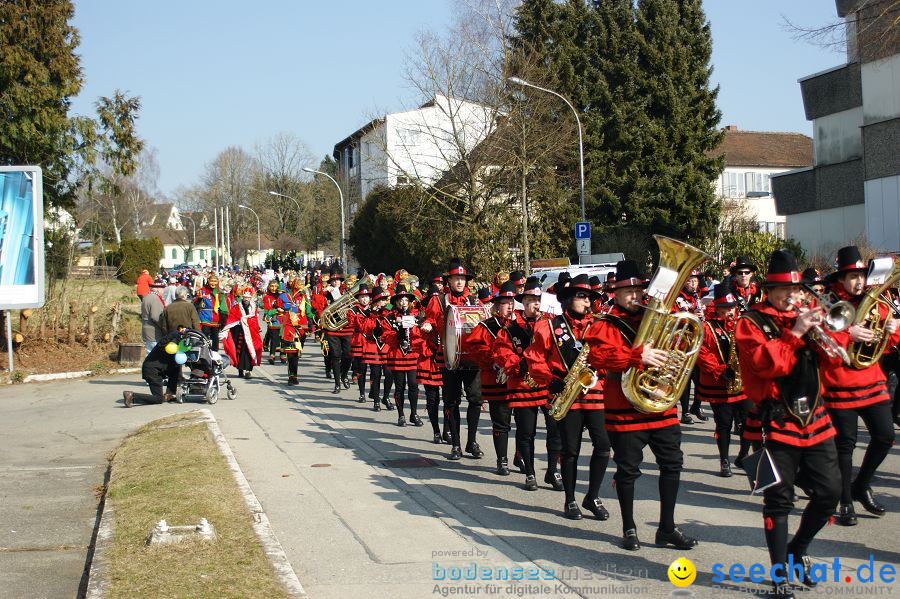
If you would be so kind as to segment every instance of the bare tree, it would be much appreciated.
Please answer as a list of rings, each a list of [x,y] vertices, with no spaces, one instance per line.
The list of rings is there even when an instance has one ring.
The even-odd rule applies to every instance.
[[[793,32],[795,39],[806,41],[815,45],[841,52],[846,51],[850,61],[860,60],[867,62],[895,54],[900,50],[900,0],[847,0],[839,4],[839,10],[843,11],[843,18],[838,18],[828,23],[812,26],[797,24],[782,14],[782,20],[786,29]]]
[[[293,233],[295,246],[289,249],[298,249],[300,241],[295,238],[299,232],[303,215],[309,212],[311,197],[303,168],[310,167],[316,163],[307,145],[297,135],[283,132],[256,146],[256,157],[259,165],[255,207],[259,208],[260,217],[267,221],[267,232],[278,238],[284,237],[289,231]],[[282,195],[271,195],[272,191]]]

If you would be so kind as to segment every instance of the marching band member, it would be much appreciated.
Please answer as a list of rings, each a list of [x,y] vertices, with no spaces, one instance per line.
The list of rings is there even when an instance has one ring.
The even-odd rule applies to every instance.
[[[449,444],[451,440],[446,428],[447,420],[445,416],[444,434],[442,436],[439,419],[440,407],[440,393],[442,384],[441,371],[438,358],[441,349],[436,335],[421,335],[421,342],[419,352],[419,360],[417,366],[417,382],[423,385],[425,391],[427,415],[433,430],[433,444],[441,444],[442,440]],[[439,301],[440,289],[433,283],[428,289],[421,303],[421,310],[420,319],[427,312],[429,303]]]
[[[524,353],[530,378],[539,386],[546,386],[551,395],[558,395],[565,387],[565,378],[582,349],[589,326],[594,320],[589,311],[591,303],[598,295],[590,287],[588,274],[580,274],[570,280],[566,286],[556,289],[556,295],[563,307],[562,314],[536,324],[532,341]],[[582,506],[592,512],[598,520],[607,520],[609,515],[599,496],[601,486],[610,455],[610,442],[604,423],[604,373],[598,372],[597,380],[591,388],[576,399],[567,414],[558,424],[562,443],[562,480],[565,492],[564,516],[577,521],[583,517],[575,498],[578,456],[580,452],[583,430],[587,428],[593,447],[589,469],[589,485]]]
[[[382,403],[387,410],[393,410],[394,406],[388,399],[389,391],[386,385],[382,396],[382,378],[388,378],[385,369],[385,358],[382,352],[384,345],[382,338],[383,327],[380,323],[385,314],[385,306],[390,296],[385,288],[379,285],[375,287],[371,300],[371,307],[367,318],[363,321],[362,328],[364,338],[363,361],[369,368],[371,378],[370,385],[369,398],[373,400],[373,410],[377,412],[381,410]]]
[[[332,394],[340,393],[342,384],[344,389],[350,389],[350,383],[348,378],[351,361],[350,339],[353,331],[349,324],[338,331],[325,331],[324,338],[328,342],[332,373],[335,385]],[[341,285],[345,279],[340,271],[329,274],[329,286],[325,290],[324,295],[329,304],[338,300],[342,294]]]
[[[353,330],[351,341],[352,365],[353,371],[357,378],[359,393],[358,403],[365,403],[365,389],[367,365],[364,361],[365,336],[363,332],[363,325],[369,313],[369,306],[372,294],[367,284],[361,284],[355,295],[357,302],[347,313],[348,321]]]
[[[281,324],[281,354],[287,363],[288,385],[298,385],[298,364],[300,351],[300,340],[305,331],[300,329],[300,315],[290,293],[281,293],[278,302],[278,317]]]
[[[418,415],[417,410],[418,390],[416,369],[418,361],[421,336],[416,321],[416,312],[412,307],[416,297],[404,283],[398,283],[395,288],[395,292],[391,299],[393,310],[384,317],[382,325],[384,329],[382,337],[387,349],[386,362],[389,366],[394,378],[394,398],[398,413],[397,426],[406,426],[404,411],[404,394],[408,393],[410,412],[410,423],[416,426],[423,426],[423,422]]]
[[[453,460],[461,460],[462,453],[460,442],[460,405],[464,388],[467,401],[467,437],[466,452],[477,460],[484,456],[476,440],[478,423],[482,404],[479,375],[477,369],[463,368],[450,371],[441,363],[445,415],[449,421],[452,447],[448,459]],[[422,330],[426,333],[433,331],[440,338],[444,331],[446,310],[449,305],[473,305],[475,299],[467,287],[467,283],[473,279],[474,275],[464,267],[459,259],[450,260],[447,277],[447,291],[436,300],[429,302]],[[443,356],[438,357],[443,363]]]
[[[734,263],[730,268],[730,288],[732,293],[738,301],[741,313],[746,312],[751,306],[764,300],[764,290],[753,280],[757,269],[756,265],[746,256],[738,256]]]
[[[288,292],[291,302],[297,315],[297,321],[295,325],[301,349],[305,343],[305,339],[308,331],[311,325],[315,320],[315,316],[310,303],[307,297],[303,282],[301,278],[297,277],[290,280],[288,284]]]
[[[532,387],[524,382],[529,370],[524,354],[532,341],[536,325],[541,317],[540,309],[541,285],[538,277],[529,277],[515,300],[524,305],[521,312],[515,314],[513,320],[499,333],[494,347],[496,368],[502,369],[507,378],[507,397],[515,418],[517,451],[521,458],[525,479],[524,490],[537,491],[534,461],[534,441],[536,433],[538,409],[544,412],[547,428],[548,467],[544,480],[556,490],[563,490],[562,478],[558,470],[562,447],[557,422],[547,414],[547,387]]]
[[[895,437],[891,419],[891,399],[887,391],[886,377],[878,362],[861,370],[841,362],[831,362],[822,369],[825,406],[837,431],[836,444],[841,480],[841,493],[838,523],[851,527],[857,523],[853,500],[859,501],[868,512],[880,517],[885,513],[885,507],[877,501],[870,487],[871,481],[878,467],[888,455]],[[828,276],[831,291],[838,299],[850,302],[854,308],[858,307],[865,291],[868,268],[856,246],[846,246],[837,252],[837,270]],[[868,430],[870,440],[856,477],[852,479],[852,455],[856,444],[860,417]],[[873,331],[865,326],[855,324],[837,336],[845,342],[870,342],[874,339]],[[890,337],[885,351],[890,351],[900,340],[900,336],[897,332],[898,324],[887,307],[879,306],[881,319],[888,319],[885,330]]]
[[[699,300],[700,271],[695,269],[691,272],[677,298],[673,307],[673,312],[688,312],[702,317],[702,307]],[[702,422],[706,422],[709,418],[703,414],[695,392],[693,403],[689,406],[692,386],[696,389],[699,376],[699,369],[696,365],[680,399],[682,413],[681,424],[694,424],[691,413]]]
[[[316,319],[320,318],[323,311],[327,306],[330,303],[326,296],[326,291],[329,287],[328,285],[329,275],[326,273],[321,273],[315,289],[312,295],[311,302],[316,314]],[[319,329],[318,336],[322,350],[326,379],[333,379],[331,363],[331,350],[328,342],[325,336],[325,329]]]
[[[630,260],[617,262],[616,282],[612,284],[616,303],[610,313],[602,317],[588,329],[585,340],[590,346],[589,364],[597,370],[608,372],[604,394],[606,422],[617,468],[614,480],[623,522],[623,548],[634,552],[640,548],[633,513],[635,482],[639,476],[644,448],[649,445],[659,467],[658,483],[660,499],[659,527],[655,538],[657,545],[670,544],[687,551],[697,545],[697,540],[688,536],[675,526],[674,514],[683,462],[683,454],[680,447],[681,431],[675,406],[661,413],[647,414],[638,411],[623,394],[621,383],[622,373],[631,368],[662,367],[667,362],[667,353],[648,344],[632,347],[633,341],[644,314],[639,305],[645,284],[636,263]]]
[[[264,349],[267,349],[269,353],[268,363],[273,366],[275,362],[275,356],[280,352],[281,340],[281,325],[277,309],[277,302],[280,294],[279,289],[278,282],[273,279],[269,283],[265,294],[262,299],[262,307],[264,319],[267,325],[265,336],[263,341]]]
[[[499,333],[511,320],[514,311],[515,285],[508,280],[500,285],[496,296],[492,297],[492,316],[482,321],[473,329],[467,341],[467,346],[471,355],[480,368],[481,399],[489,404],[493,442],[497,459],[496,473],[502,476],[510,475],[508,464],[508,435],[511,428],[512,409],[509,405],[507,394],[506,377],[498,374],[494,367],[494,345]]]
[[[721,283],[714,286],[714,298],[710,306],[713,310],[711,316],[705,321],[703,343],[698,354],[699,380],[696,390],[698,401],[708,401],[713,411],[715,426],[714,437],[719,451],[720,467],[720,476],[726,477],[732,476],[729,458],[730,436],[734,422],[744,414],[734,409],[748,401],[740,385],[740,371],[735,369],[736,361],[736,347],[734,347],[734,334],[738,313],[736,298],[731,294],[727,285]],[[749,441],[742,440],[738,458],[746,457],[749,447]]]
[[[832,422],[821,401],[820,364],[832,360],[806,336],[810,330],[823,324],[824,314],[822,308],[814,308],[798,313],[793,304],[800,298],[800,277],[793,254],[786,250],[778,250],[772,253],[764,283],[767,299],[756,303],[738,321],[735,337],[739,350],[741,373],[745,392],[755,405],[763,428],[765,446],[781,477],[781,483],[765,489],[763,509],[765,536],[772,565],[781,565],[781,577],[788,574],[788,560],[802,571],[804,584],[812,586],[807,548],[817,533],[828,521],[837,503],[840,491],[840,482]],[[788,515],[793,506],[793,485],[801,467],[811,496],[793,539],[788,543]],[[774,581],[776,597],[793,597],[792,589],[785,579]],[[792,580],[799,578],[792,566]]]

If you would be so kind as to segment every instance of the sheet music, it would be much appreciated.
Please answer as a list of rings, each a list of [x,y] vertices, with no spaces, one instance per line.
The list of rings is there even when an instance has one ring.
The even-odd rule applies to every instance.
[[[870,263],[866,282],[867,286],[872,286],[881,285],[885,282],[887,277],[893,269],[893,258],[889,257],[874,258]]]
[[[679,272],[663,267],[659,267],[649,285],[647,291],[648,295],[662,301],[673,287],[677,280]]]

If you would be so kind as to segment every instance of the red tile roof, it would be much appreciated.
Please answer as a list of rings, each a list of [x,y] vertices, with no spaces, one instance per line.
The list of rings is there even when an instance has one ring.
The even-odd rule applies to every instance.
[[[710,153],[715,156],[725,154],[726,166],[792,167],[807,167],[813,165],[813,155],[812,138],[799,133],[740,131],[726,126],[725,136],[720,146]]]

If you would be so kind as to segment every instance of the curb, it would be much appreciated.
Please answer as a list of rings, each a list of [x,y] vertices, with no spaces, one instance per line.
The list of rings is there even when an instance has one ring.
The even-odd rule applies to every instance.
[[[121,368],[98,372],[92,371],[77,371],[57,373],[41,374],[35,374],[26,376],[21,383],[41,382],[64,379],[71,379],[102,375],[107,374],[127,374],[138,373],[142,369],[136,368]],[[12,380],[8,382],[12,385]]]
[[[252,490],[237,461],[212,412],[205,408],[197,411],[202,414],[217,446],[228,464],[251,515],[254,530],[278,578],[289,594],[300,599],[307,599],[308,595],[296,575],[261,505]],[[106,555],[107,544],[111,541],[113,534],[113,509],[106,505],[106,495],[102,499],[102,512],[98,526],[85,599],[102,599],[105,593],[107,568]]]

